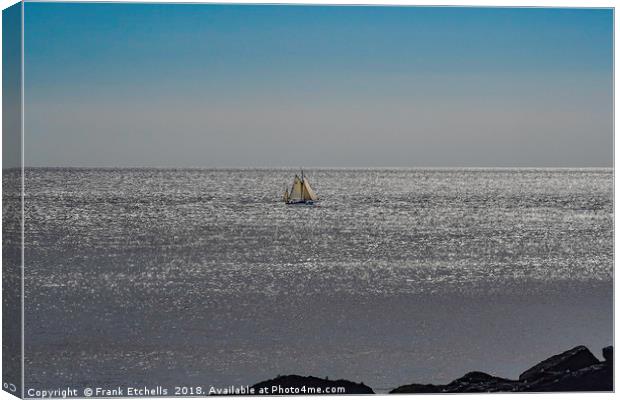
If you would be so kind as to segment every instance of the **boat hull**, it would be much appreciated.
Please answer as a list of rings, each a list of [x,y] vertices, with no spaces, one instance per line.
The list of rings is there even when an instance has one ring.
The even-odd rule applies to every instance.
[[[315,201],[311,200],[297,200],[293,201],[287,201],[286,204],[289,205],[314,205],[315,203]]]

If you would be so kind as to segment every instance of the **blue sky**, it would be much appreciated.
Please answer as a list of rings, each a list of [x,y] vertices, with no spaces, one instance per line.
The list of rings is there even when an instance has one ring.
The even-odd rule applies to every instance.
[[[26,165],[263,167],[276,166],[612,166],[612,10],[604,9],[365,7],[148,4],[27,3],[25,7],[25,93]]]
[[[2,162],[3,168],[13,168],[21,166],[21,85],[21,36],[22,28],[21,23],[22,19],[21,6],[19,3],[3,10],[2,17],[3,44],[2,49],[2,90],[3,102],[2,107],[3,111],[2,136]]]

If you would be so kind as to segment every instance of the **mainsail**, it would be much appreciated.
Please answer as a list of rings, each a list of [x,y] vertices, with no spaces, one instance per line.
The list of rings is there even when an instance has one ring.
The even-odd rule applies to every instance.
[[[296,174],[293,185],[294,186],[292,186],[289,198],[292,200],[302,200],[303,198],[303,186],[304,186],[302,181]]]

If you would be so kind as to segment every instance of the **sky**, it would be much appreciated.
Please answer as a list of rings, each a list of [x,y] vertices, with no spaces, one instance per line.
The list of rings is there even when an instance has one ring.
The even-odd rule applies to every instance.
[[[2,15],[2,115],[2,168],[17,168],[22,166],[21,153],[21,87],[21,22],[22,18],[21,5],[18,3],[3,10]]]
[[[208,167],[611,167],[613,163],[613,75],[612,48],[613,11],[607,9],[485,8],[330,6],[281,6],[177,4],[47,3],[25,3],[25,162],[26,166]]]

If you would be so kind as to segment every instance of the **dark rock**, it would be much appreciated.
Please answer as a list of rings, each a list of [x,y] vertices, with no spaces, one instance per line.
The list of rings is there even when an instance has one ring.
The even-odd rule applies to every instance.
[[[550,374],[537,381],[524,383],[520,386],[519,391],[534,392],[552,392],[575,391],[613,391],[613,367],[608,363],[598,363],[598,364],[567,373],[556,372],[555,374]]]
[[[489,374],[482,372],[477,371],[473,371],[466,374],[462,377],[455,380],[448,385],[461,384],[483,384],[499,382],[514,382],[504,378],[493,376]]]
[[[392,390],[390,393],[459,393],[511,391],[516,383],[516,381],[490,375],[482,372],[475,371],[468,373],[462,377],[453,381],[446,385],[414,384],[402,386]]]
[[[551,357],[539,363],[522,373],[519,377],[519,381],[529,381],[538,380],[547,376],[552,376],[556,373],[560,372],[575,371],[599,363],[599,360],[584,346],[578,346],[572,349]]]
[[[423,384],[416,384],[412,384],[401,386],[390,391],[389,393],[441,393],[444,386],[443,385]]]
[[[508,379],[494,376],[481,372],[475,371],[468,373],[462,377],[453,381],[444,387],[442,391],[445,392],[485,392],[506,391],[510,391],[516,382]]]
[[[372,389],[362,383],[357,383],[346,380],[335,380],[323,379],[311,376],[304,377],[297,375],[286,375],[258,383],[252,386],[254,390],[255,394],[276,395],[284,395],[335,394],[375,394]],[[341,392],[335,388],[343,388]]]
[[[603,356],[606,362],[613,364],[613,346],[608,346],[602,349]]]
[[[570,350],[547,359],[524,372],[517,381],[494,376],[481,372],[471,372],[445,385],[419,384],[404,385],[394,389],[389,393],[456,393],[479,392],[553,392],[576,391],[613,391],[613,350],[611,346],[602,350],[606,361],[602,362],[596,359],[588,349],[583,346],[579,346]]]

